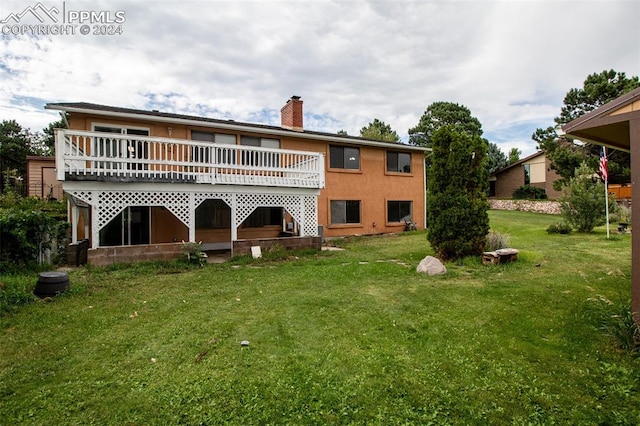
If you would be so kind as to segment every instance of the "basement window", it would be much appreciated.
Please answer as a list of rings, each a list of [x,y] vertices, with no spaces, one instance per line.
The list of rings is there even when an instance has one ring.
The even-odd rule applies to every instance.
[[[391,223],[402,222],[406,220],[408,221],[412,219],[412,201],[387,201],[387,222]]]
[[[360,204],[362,203],[358,200],[333,200],[330,202],[331,218],[331,224],[357,224],[361,223]]]

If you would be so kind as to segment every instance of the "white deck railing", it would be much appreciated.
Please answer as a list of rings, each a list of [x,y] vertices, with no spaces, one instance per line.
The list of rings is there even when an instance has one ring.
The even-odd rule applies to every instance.
[[[56,133],[56,157],[58,180],[105,180],[140,181],[159,180],[200,183],[315,188],[324,188],[324,156],[320,153],[211,143],[187,140],[58,129]]]

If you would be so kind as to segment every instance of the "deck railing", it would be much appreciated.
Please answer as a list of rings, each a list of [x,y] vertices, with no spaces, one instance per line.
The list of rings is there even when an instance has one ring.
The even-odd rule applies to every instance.
[[[324,156],[320,153],[213,143],[177,139],[59,129],[56,133],[56,159],[58,180],[73,180],[160,181],[291,187],[324,188]]]

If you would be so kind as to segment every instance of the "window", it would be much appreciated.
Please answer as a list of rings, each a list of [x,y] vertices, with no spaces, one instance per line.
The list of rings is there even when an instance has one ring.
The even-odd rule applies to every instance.
[[[259,153],[259,152],[250,152],[242,151],[242,165],[277,167],[279,163],[279,154],[270,152]],[[280,149],[280,141],[276,139],[261,138],[257,137],[241,136],[241,145],[258,147],[276,149]]]
[[[243,223],[243,227],[261,227],[271,225],[282,225],[283,217],[283,209],[280,207],[259,207],[255,209]]]
[[[218,144],[232,145],[236,145],[236,136],[234,135],[191,130],[191,140],[200,141]],[[210,149],[205,146],[192,147],[192,155],[193,161],[207,163],[211,162],[210,153]],[[222,148],[217,148],[218,161],[223,164],[235,164],[235,158],[234,151]]]
[[[390,172],[407,173],[411,173],[411,154],[403,152],[387,152],[387,171]]]
[[[106,137],[94,138],[95,147],[95,151],[100,156],[119,158],[144,159],[148,159],[148,142],[132,139],[117,139]],[[94,125],[92,129],[96,132],[107,133],[116,133],[126,135],[150,136],[149,129],[141,128],[134,128],[106,125]],[[131,162],[127,164],[127,168],[141,170],[149,168],[147,164]],[[105,168],[116,168],[116,164],[100,162],[99,166]]]
[[[198,206],[195,213],[196,219],[196,229],[231,229],[231,209],[224,201],[217,199],[207,199]]]
[[[360,170],[360,157],[359,148],[348,147],[344,146],[338,146],[330,145],[330,162],[329,167],[336,169],[345,169]]]
[[[360,200],[334,200],[330,202],[331,218],[331,224],[357,224],[361,223],[360,214]]]
[[[403,222],[406,220],[412,220],[412,201],[387,201],[387,222]]]
[[[530,171],[530,164],[525,164],[524,167],[524,183],[525,185],[529,185],[531,181],[530,176],[531,176]]]

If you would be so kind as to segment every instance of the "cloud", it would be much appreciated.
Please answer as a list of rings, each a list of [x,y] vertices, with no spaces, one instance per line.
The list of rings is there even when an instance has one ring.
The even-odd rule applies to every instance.
[[[564,95],[571,87],[580,87],[588,74],[612,68],[634,76],[640,74],[640,55],[638,51],[640,3],[628,1],[609,2],[493,1],[289,1],[190,1],[65,3],[67,7],[126,12],[121,36],[78,35],[26,37],[5,34],[0,41],[0,113],[36,130],[58,117],[42,108],[45,102],[83,101],[279,125],[279,109],[291,95],[303,96],[306,129],[333,132],[342,129],[353,135],[375,118],[385,121],[406,138],[407,130],[415,125],[428,105],[438,100],[465,104],[482,123],[485,135],[506,149],[519,146],[526,155],[536,148],[530,137],[537,127],[552,125],[561,108]],[[28,5],[23,1],[3,2],[1,17],[22,11]],[[60,2],[51,1],[44,5],[50,7]]]

